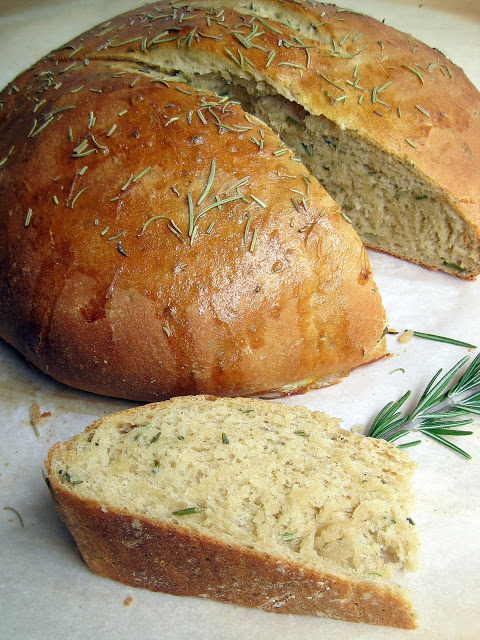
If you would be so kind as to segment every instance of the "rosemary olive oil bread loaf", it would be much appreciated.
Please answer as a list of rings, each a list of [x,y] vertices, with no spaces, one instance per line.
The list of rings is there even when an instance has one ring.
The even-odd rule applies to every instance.
[[[384,312],[362,242],[331,198],[270,129],[230,100],[180,84],[159,82],[155,74],[129,63],[78,58],[71,51],[61,63],[58,58],[41,62],[17,79],[2,95],[0,193],[0,335],[25,355],[30,362],[60,381],[88,391],[144,401],[189,394],[246,395],[268,392],[281,393],[331,383],[353,368],[385,355]]]
[[[337,420],[317,412],[263,400],[201,396],[181,398],[133,409],[102,418],[67,442],[53,445],[46,461],[48,483],[57,508],[70,530],[87,565],[96,573],[139,587],[181,595],[201,596],[280,613],[308,614],[414,629],[415,615],[405,591],[386,579],[401,565],[414,570],[419,542],[408,515],[412,500],[410,482],[414,465],[407,454],[389,443],[340,430]]]
[[[194,0],[159,2],[138,8],[88,31],[50,56],[73,77],[81,73],[85,58],[130,61],[138,74],[161,72],[201,88],[207,88],[240,101],[245,109],[268,123],[320,181],[350,219],[366,245],[436,269],[473,279],[480,269],[480,95],[461,70],[434,49],[375,20],[348,9],[302,0]],[[249,134],[250,146],[257,147],[261,140]]]
[[[0,99],[0,334],[35,365],[60,381],[85,390],[144,401],[185,394],[241,395],[289,392],[331,383],[355,367],[385,355],[384,314],[365,253],[349,221],[369,246],[470,279],[480,270],[479,216],[480,156],[479,94],[462,72],[435,50],[372,19],[344,9],[296,0],[228,1],[222,4],[205,2],[158,2],[111,19],[52,52],[5,88]],[[343,211],[321,190],[313,175],[325,185]]]

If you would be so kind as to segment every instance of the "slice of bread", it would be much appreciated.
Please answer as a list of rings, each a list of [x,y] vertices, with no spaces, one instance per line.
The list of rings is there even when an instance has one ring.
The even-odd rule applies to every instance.
[[[317,412],[262,400],[201,396],[180,398],[136,408],[102,418],[66,443],[56,443],[50,450],[46,464],[49,487],[60,514],[70,530],[90,570],[134,586],[181,595],[200,596],[281,613],[306,614],[415,629],[415,615],[405,590],[385,580],[399,567],[415,568],[419,540],[408,516],[412,501],[410,482],[414,466],[407,453],[388,443],[341,430],[337,420]]]

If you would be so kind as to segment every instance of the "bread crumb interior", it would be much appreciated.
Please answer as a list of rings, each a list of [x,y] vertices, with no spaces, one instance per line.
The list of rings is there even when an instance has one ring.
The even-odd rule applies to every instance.
[[[223,399],[221,403],[200,397],[197,402],[173,401],[136,410],[137,419],[133,423],[114,416],[106,418],[93,430],[88,430],[59,447],[52,461],[51,469],[68,489],[82,498],[96,500],[105,510],[113,510],[189,528],[230,545],[242,546],[318,569],[353,571],[365,577],[389,577],[399,568],[415,569],[418,545],[415,528],[407,517],[412,504],[410,482],[414,466],[407,453],[382,440],[375,440],[341,430],[337,420],[300,408],[291,409],[272,402],[238,399]]]

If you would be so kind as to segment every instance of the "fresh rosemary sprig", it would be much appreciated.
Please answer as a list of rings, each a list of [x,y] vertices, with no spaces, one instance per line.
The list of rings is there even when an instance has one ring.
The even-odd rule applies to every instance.
[[[480,354],[478,354],[455,384],[449,388],[455,374],[470,359],[467,355],[458,362],[441,378],[442,368],[437,372],[428,384],[413,411],[408,415],[402,416],[401,408],[411,394],[410,390],[396,402],[390,402],[381,410],[372,423],[367,435],[374,438],[382,438],[391,442],[401,438],[412,431],[420,432],[448,447],[467,458],[472,458],[468,453],[442,436],[457,436],[472,435],[472,431],[461,430],[457,428],[472,423],[473,419],[466,416],[470,414],[480,415]],[[398,445],[403,448],[420,444],[420,440]]]

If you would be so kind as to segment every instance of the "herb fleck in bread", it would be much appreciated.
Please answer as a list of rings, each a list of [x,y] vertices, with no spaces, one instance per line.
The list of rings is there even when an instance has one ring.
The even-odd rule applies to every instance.
[[[56,60],[117,59],[134,61],[140,68],[153,68],[198,87],[227,93],[271,126],[322,183],[352,221],[366,245],[421,264],[470,279],[480,272],[480,95],[461,70],[438,51],[359,12],[319,3],[299,0],[226,0],[215,4],[207,0],[185,2],[156,2],[121,15],[79,37],[52,55]]]
[[[415,616],[405,591],[386,580],[398,567],[415,568],[419,540],[408,516],[412,501],[410,482],[414,466],[407,453],[386,442],[341,431],[337,421],[325,415],[262,400],[228,399],[201,396],[179,398],[130,410],[102,418],[69,441],[52,446],[46,464],[49,486],[59,511],[70,530],[87,565],[96,573],[136,586],[183,595],[200,596],[281,613],[309,614],[414,629]]]

